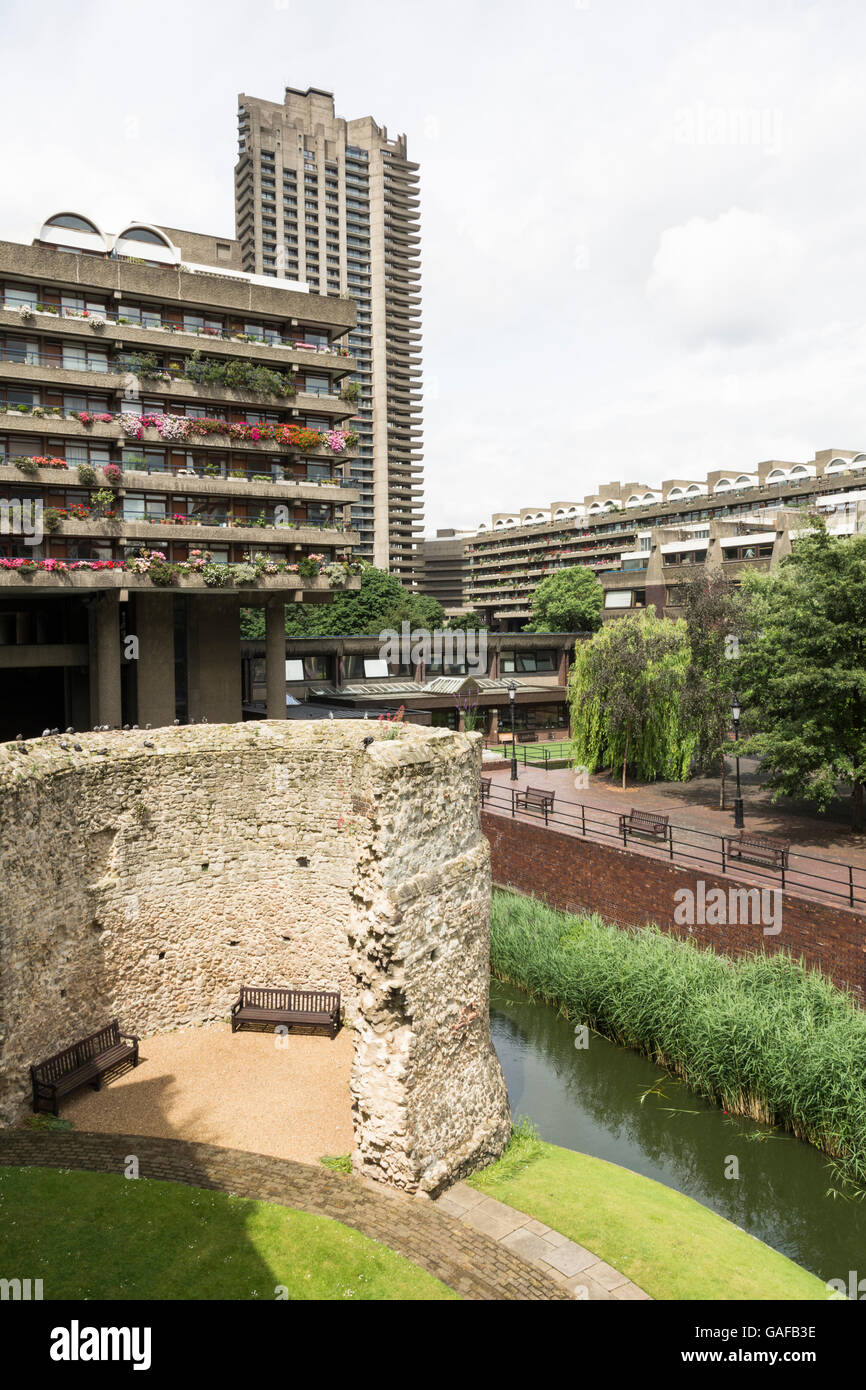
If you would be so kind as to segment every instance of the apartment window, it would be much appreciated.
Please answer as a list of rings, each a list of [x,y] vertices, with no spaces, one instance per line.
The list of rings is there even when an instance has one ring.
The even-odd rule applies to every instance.
[[[605,609],[623,609],[632,607],[632,590],[610,590],[605,593]]]
[[[38,346],[36,341],[12,338],[6,338],[2,353],[3,360],[20,363],[25,363],[34,365],[38,364],[39,358]]]
[[[37,291],[35,287],[13,284],[6,284],[4,294],[4,307],[16,309],[24,304],[35,310],[38,300]]]
[[[327,375],[312,375],[306,374],[304,389],[307,394],[311,394],[319,396],[330,396],[330,383]]]
[[[70,345],[64,344],[62,350],[62,364],[64,369],[71,370],[88,370],[98,372],[108,372],[108,355],[105,350],[91,349],[82,345]]]
[[[78,314],[92,314],[103,315],[106,311],[105,300],[92,300],[81,294],[62,292],[61,297],[61,308],[63,313]]]
[[[121,303],[118,307],[117,312],[118,319],[145,328],[162,328],[162,315],[160,309],[126,304]]]

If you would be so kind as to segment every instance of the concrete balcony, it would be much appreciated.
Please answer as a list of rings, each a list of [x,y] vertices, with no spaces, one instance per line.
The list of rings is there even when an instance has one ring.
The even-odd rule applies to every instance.
[[[60,469],[38,469],[34,476],[22,474],[15,466],[0,466],[0,482],[50,489],[83,487],[88,493],[96,488],[112,486],[121,496],[128,492],[141,491],[171,493],[182,492],[187,495],[260,498],[266,501],[303,501],[348,505],[359,502],[361,494],[357,487],[342,487],[338,481],[319,484],[309,481],[292,482],[288,481],[268,482],[218,477],[185,475],[168,472],[148,472],[125,467],[120,487],[106,481],[97,469],[97,484],[85,485],[78,483],[76,468]]]
[[[335,587],[322,575],[308,580],[292,574],[266,575],[254,581],[239,583],[234,580],[229,589],[207,586],[200,574],[177,576],[174,584],[166,589],[155,585],[148,576],[119,570],[57,572],[37,571],[27,575],[0,569],[0,592],[31,593],[41,596],[74,592],[136,592],[140,593],[191,592],[202,595],[225,596],[227,592],[242,594],[244,603],[251,606],[284,592],[290,596],[288,601],[329,602],[337,592],[360,589],[360,576],[349,576],[344,585]],[[0,649],[14,652],[15,647]]]
[[[351,374],[356,368],[355,359],[336,346],[300,348],[293,342],[260,343],[246,341],[237,337],[174,330],[166,327],[143,327],[130,323],[122,323],[114,316],[105,316],[105,327],[98,330],[90,326],[93,320],[36,310],[30,319],[23,320],[17,310],[0,306],[0,326],[27,337],[48,332],[78,343],[104,349],[111,353],[129,348],[161,352],[181,352],[206,351],[215,356],[230,358],[247,358],[255,363],[285,370],[292,364],[306,367],[325,368]]]
[[[165,397],[173,400],[202,402],[212,401],[218,405],[231,405],[264,411],[295,410],[307,413],[332,415],[336,421],[356,414],[357,403],[343,401],[338,394],[318,395],[297,391],[293,396],[264,396],[250,392],[190,381],[182,376],[173,377],[169,382],[142,376],[133,378],[138,384],[138,395],[150,397]],[[124,376],[121,383],[128,379]]]
[[[184,440],[164,439],[156,428],[144,428],[140,439],[124,433],[117,418],[108,423],[95,421],[87,426],[74,417],[42,415],[0,410],[0,440],[5,433],[63,439],[103,441],[124,447],[159,445],[179,453],[187,453],[193,450],[212,449],[221,452],[279,453],[284,452],[305,457],[340,459],[356,457],[356,446],[350,446],[337,455],[325,445],[307,450],[271,439],[253,440],[238,439],[222,433],[212,433],[201,436],[193,435]]]
[[[103,541],[123,541],[148,547],[156,541],[175,540],[183,541],[193,548],[205,549],[214,544],[243,544],[253,549],[258,544],[280,544],[286,546],[331,547],[350,549],[359,539],[358,533],[351,530],[340,530],[336,527],[319,527],[298,522],[295,526],[257,525],[251,518],[248,525],[236,523],[192,524],[166,522],[150,522],[142,519],[88,520],[65,520],[51,534],[53,538],[84,538]]]
[[[98,393],[117,394],[124,390],[125,373],[110,371],[99,371],[92,369],[74,369],[43,360],[39,362],[23,362],[0,359],[0,381],[14,382],[48,388],[52,390],[67,386],[79,388]]]

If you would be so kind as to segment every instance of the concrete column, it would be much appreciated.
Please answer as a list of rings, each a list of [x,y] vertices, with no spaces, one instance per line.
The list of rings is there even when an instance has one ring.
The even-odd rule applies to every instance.
[[[206,718],[210,723],[226,723],[241,722],[242,716],[240,634],[240,594],[218,594],[191,597],[189,655],[190,717],[198,719]],[[193,691],[198,694],[194,702]]]
[[[101,594],[91,609],[90,634],[90,667],[91,679],[90,704],[91,724],[122,725],[121,660],[119,617],[119,596],[117,591]]]
[[[135,596],[135,635],[138,640],[138,658],[135,664],[137,685],[137,722],[142,726],[149,723],[156,727],[171,725],[175,717],[175,667],[173,599],[170,593],[139,594]]]
[[[270,599],[266,606],[266,669],[267,715],[268,719],[283,719],[287,718],[285,663],[286,659],[285,606],[283,599]]]
[[[490,711],[489,735],[492,740],[498,738],[499,724],[499,713],[498,708],[492,708]]]

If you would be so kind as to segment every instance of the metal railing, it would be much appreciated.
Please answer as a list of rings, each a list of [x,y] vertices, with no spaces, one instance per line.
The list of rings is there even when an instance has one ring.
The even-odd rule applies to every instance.
[[[813,897],[817,894],[859,911],[866,910],[866,867],[795,850],[792,846],[777,866],[751,859],[747,848],[732,858],[729,845],[738,839],[738,832],[724,834],[668,823],[663,841],[653,841],[627,826],[628,813],[564,798],[556,791],[551,803],[529,810],[517,807],[517,792],[525,792],[527,784],[491,781],[483,788],[482,809],[566,832],[700,870],[720,872],[728,877],[766,881],[778,888]]]
[[[115,315],[99,310],[85,312],[63,308],[53,310],[44,306],[32,308],[32,317],[52,319],[76,319],[86,322],[99,319],[107,326],[165,332],[173,335],[184,334],[203,337],[215,341],[238,341],[249,342],[259,346],[274,347],[350,358],[352,354],[338,345],[309,343],[302,339],[284,339],[275,334],[263,335],[239,332],[234,333],[222,328],[196,327],[179,327],[146,317],[138,321],[123,315]],[[4,310],[17,311],[20,307],[20,301],[3,301],[0,305]],[[21,332],[28,331],[31,319],[22,319]]]

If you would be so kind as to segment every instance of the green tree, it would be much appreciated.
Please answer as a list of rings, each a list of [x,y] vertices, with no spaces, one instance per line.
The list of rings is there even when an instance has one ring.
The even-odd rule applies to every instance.
[[[843,539],[830,537],[822,520],[816,518],[795,540],[792,554],[770,575],[748,575],[742,587],[752,601],[751,622],[740,651],[741,695],[750,734],[743,749],[760,756],[763,779],[775,794],[805,797],[824,809],[835,796],[839,782],[851,787],[852,828],[863,829],[863,791],[866,778],[866,534]]]
[[[546,577],[538,586],[533,596],[531,620],[523,630],[539,632],[560,632],[597,631],[601,623],[603,593],[601,585],[592,570],[584,566],[575,566],[562,569]]]
[[[590,768],[609,767],[614,775],[621,774],[624,789],[629,764],[640,779],[687,780],[696,738],[682,718],[681,700],[688,660],[688,647],[685,622],[658,618],[652,605],[644,613],[628,615],[611,622],[590,640],[578,641],[568,682],[575,763]]]
[[[689,658],[683,689],[683,719],[692,728],[695,738],[695,764],[702,771],[707,772],[718,762],[720,766],[720,807],[725,805],[726,753],[730,749],[727,734],[730,724],[731,697],[738,680],[737,674],[738,636],[742,622],[742,605],[732,582],[720,572],[702,571],[684,585],[684,618],[688,640]]]
[[[481,615],[474,611],[470,611],[453,616],[448,619],[447,626],[450,630],[476,631],[488,629],[488,624]]]
[[[399,630],[403,621],[407,621],[415,628],[434,630],[444,626],[444,611],[438,600],[406,590],[394,575],[369,565],[362,568],[360,590],[338,590],[330,604],[309,604],[291,603],[286,606],[286,634],[292,636],[374,635],[389,629]],[[241,633],[244,638],[261,639],[265,632],[264,609],[248,609],[242,611]]]

